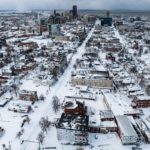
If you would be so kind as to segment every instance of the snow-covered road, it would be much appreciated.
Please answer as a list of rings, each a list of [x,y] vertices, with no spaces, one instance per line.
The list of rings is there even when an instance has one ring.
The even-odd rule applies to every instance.
[[[28,142],[24,142],[22,145],[20,144],[21,140],[27,140],[36,141],[37,136],[40,131],[39,122],[41,118],[41,117],[46,116],[56,117],[52,110],[51,103],[52,97],[56,95],[63,96],[64,96],[66,88],[65,87],[67,83],[68,82],[70,81],[71,73],[73,69],[73,65],[75,64],[76,60],[77,59],[81,58],[83,53],[85,52],[85,48],[86,44],[91,37],[94,30],[94,27],[89,33],[87,37],[83,43],[77,50],[77,52],[73,57],[71,61],[63,75],[60,78],[56,84],[52,87],[51,88],[49,94],[45,96],[47,97],[45,101],[34,113],[30,116],[32,121],[31,122],[31,126],[30,124],[27,130],[25,127],[25,133],[22,138],[17,142],[12,143],[12,149],[16,150],[17,149],[24,150],[28,150],[33,149],[31,150],[36,150],[38,146],[39,145],[35,143],[35,144]],[[43,93],[45,93],[45,95],[48,88],[47,86],[47,89],[43,89]]]
[[[114,26],[114,31],[115,35],[120,41],[120,42],[124,48],[126,46],[126,42],[122,37],[117,29],[116,30]]]

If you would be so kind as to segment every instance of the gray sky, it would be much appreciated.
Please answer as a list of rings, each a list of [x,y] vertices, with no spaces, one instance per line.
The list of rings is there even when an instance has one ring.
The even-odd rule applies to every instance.
[[[70,9],[74,3],[75,4],[79,6],[77,7],[80,9],[130,9],[150,10],[150,0],[0,0],[0,9],[4,10],[5,9],[14,9],[18,10],[35,9]]]

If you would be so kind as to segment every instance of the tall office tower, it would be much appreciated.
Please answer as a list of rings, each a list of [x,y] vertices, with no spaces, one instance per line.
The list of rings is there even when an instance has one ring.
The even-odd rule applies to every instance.
[[[54,16],[56,16],[56,12],[57,13],[55,9],[54,11]]]
[[[110,11],[107,11],[106,16],[107,14],[107,18],[110,18]]]
[[[72,13],[73,17],[73,19],[76,19],[78,17],[78,13],[77,6],[75,5],[73,5]]]

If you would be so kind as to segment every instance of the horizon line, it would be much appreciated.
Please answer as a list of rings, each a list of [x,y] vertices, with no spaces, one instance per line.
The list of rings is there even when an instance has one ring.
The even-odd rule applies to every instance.
[[[96,11],[108,11],[106,10],[113,11],[139,11],[150,12],[150,10],[148,9],[143,10],[145,9],[92,9],[88,8],[86,9],[78,9],[78,11],[84,11],[85,10],[94,11],[98,10]],[[52,9],[44,9],[38,8],[36,9],[28,9],[24,10],[10,9],[0,9],[0,11],[52,11],[54,10],[59,11],[63,11],[61,10],[65,11],[68,11],[72,9],[54,9],[56,8]]]

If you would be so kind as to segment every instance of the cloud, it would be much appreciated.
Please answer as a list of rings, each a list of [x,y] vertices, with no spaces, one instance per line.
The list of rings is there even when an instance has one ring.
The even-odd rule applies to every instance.
[[[20,10],[39,9],[71,9],[72,5],[75,4],[81,9],[135,9],[148,10],[150,7],[150,0],[0,0],[0,9],[13,9]]]

